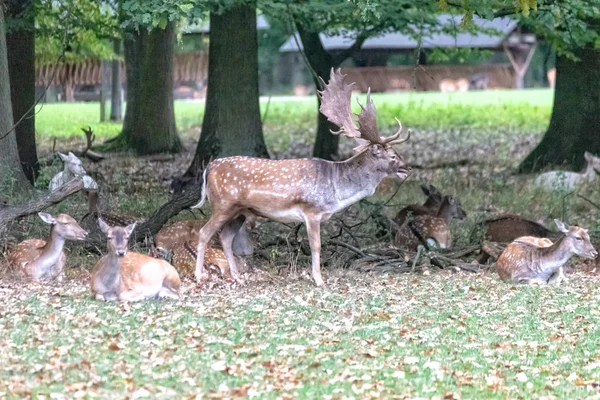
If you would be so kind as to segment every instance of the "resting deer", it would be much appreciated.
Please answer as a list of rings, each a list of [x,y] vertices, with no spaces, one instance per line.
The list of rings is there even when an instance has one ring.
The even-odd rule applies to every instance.
[[[66,259],[63,249],[66,240],[84,240],[87,234],[85,230],[78,225],[75,219],[65,214],[60,214],[55,217],[47,213],[41,212],[38,214],[41,219],[52,226],[49,239],[47,241],[39,239],[29,239],[20,243],[8,254],[7,259],[10,264],[18,269],[28,278],[32,280],[51,280],[56,279],[61,282],[64,277],[64,270]]]
[[[435,216],[429,215],[421,215],[407,219],[396,233],[395,239],[395,243],[398,247],[414,251],[424,242],[430,247],[439,248],[450,248],[452,244],[450,230],[450,224],[452,219],[465,219],[466,213],[458,201],[451,196],[444,196],[442,201]]]
[[[195,242],[191,241],[181,242],[174,244],[168,251],[163,249],[154,252],[153,256],[162,258],[169,261],[177,270],[181,276],[194,276],[197,258],[197,239]],[[223,250],[212,247],[208,247],[205,252],[204,264],[208,266],[213,266],[218,268],[222,278],[228,281],[232,279],[229,265]],[[245,263],[240,257],[239,262]]]
[[[127,215],[105,212],[101,212],[99,209],[98,204],[100,200],[99,194],[97,190],[91,190],[86,192],[88,200],[88,212],[81,218],[81,223],[86,225],[97,224],[96,220],[100,217],[108,224],[112,226],[126,226],[138,222],[142,222],[143,219]]]
[[[579,255],[586,258],[593,259],[599,255],[590,242],[587,230],[577,226],[568,226],[555,218],[556,227],[564,234],[549,246],[547,241],[534,243],[529,239],[518,238],[509,245],[502,253],[498,259],[496,269],[501,279],[507,282],[534,284],[558,283],[564,279],[563,265],[567,262],[572,255]]]
[[[583,154],[587,164],[583,171],[580,173],[568,171],[552,171],[541,174],[535,179],[534,184],[537,187],[541,187],[547,190],[553,190],[557,189],[572,190],[582,184],[593,181],[598,173],[600,173],[600,158],[593,155],[587,151]]]
[[[398,226],[402,226],[408,216],[429,215],[435,216],[442,202],[443,195],[432,185],[428,183],[422,183],[420,186],[422,191],[428,197],[423,205],[410,205],[400,210],[396,216],[394,221]]]
[[[321,99],[320,112],[341,128],[337,133],[356,139],[359,145],[353,157],[343,162],[333,162],[320,159],[272,160],[247,157],[231,157],[214,160],[208,165],[203,174],[202,200],[192,208],[199,208],[208,200],[212,206],[212,216],[200,230],[197,252],[196,280],[203,283],[208,277],[203,264],[205,250],[210,239],[219,231],[223,249],[230,266],[233,278],[239,280],[239,273],[232,250],[233,237],[239,231],[248,213],[283,222],[305,222],[312,254],[312,275],[317,287],[324,284],[320,270],[320,223],[328,219],[335,213],[365,197],[373,194],[383,178],[389,175],[395,175],[402,179],[406,178],[410,170],[392,146],[409,140],[410,131],[405,139],[399,139],[403,126],[392,136],[387,138],[381,137],[376,124],[376,110],[368,92],[366,106],[362,106],[358,118],[359,128],[353,121],[351,109],[352,84],[346,84],[340,70],[336,72],[332,69],[330,82],[319,95]]]
[[[465,92],[469,90],[469,82],[466,78],[462,78],[455,81],[451,79],[445,79],[441,81],[439,87],[441,92]]]
[[[123,227],[110,227],[100,217],[98,221],[101,231],[107,235],[108,253],[97,262],[92,271],[91,284],[91,291],[96,299],[110,301],[114,300],[129,301],[135,301],[147,298],[165,297],[181,299],[180,288],[181,281],[177,272],[173,266],[167,262],[138,253],[127,251],[129,238],[135,227],[136,223]]]
[[[72,152],[69,152],[67,156],[61,153],[57,153],[64,162],[64,169],[55,175],[51,180],[49,186],[49,190],[53,191],[71,180],[76,177],[82,177],[86,175],[86,172],[82,165],[81,160],[75,156]]]
[[[509,243],[518,238],[521,238],[525,236],[542,238],[551,237],[556,237],[556,233],[549,230],[541,224],[521,217],[516,215],[507,214],[502,215],[486,220],[483,224],[485,228],[485,239],[495,242]]]

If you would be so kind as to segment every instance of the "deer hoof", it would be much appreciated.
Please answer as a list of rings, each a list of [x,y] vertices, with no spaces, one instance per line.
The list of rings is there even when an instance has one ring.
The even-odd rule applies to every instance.
[[[196,281],[198,285],[203,285],[208,280],[209,276],[207,272],[202,273],[196,274]]]
[[[315,277],[315,283],[317,287],[323,287],[326,285],[321,277]]]

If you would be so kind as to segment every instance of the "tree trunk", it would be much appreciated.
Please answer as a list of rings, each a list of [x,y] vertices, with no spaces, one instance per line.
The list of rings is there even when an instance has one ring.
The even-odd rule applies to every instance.
[[[24,173],[19,159],[14,123],[11,100],[8,60],[7,57],[6,26],[4,16],[4,8],[0,3],[0,190],[4,193],[10,193],[11,191],[19,193],[25,193],[30,187],[29,183]]]
[[[132,38],[127,39],[125,48],[127,79],[127,106],[123,129],[121,136],[126,145],[134,149],[140,154],[151,154],[165,152],[175,153],[181,151],[181,143],[176,130],[173,99],[173,53],[175,42],[175,24],[170,22],[164,30],[156,29],[149,32],[143,30],[138,34],[132,34]]]
[[[519,167],[520,172],[527,172],[536,171],[550,164],[560,164],[567,163],[577,170],[584,165],[584,152],[588,151],[596,154],[600,153],[600,104],[600,49],[586,48],[573,52],[581,60],[577,62],[557,55],[556,62],[556,78],[554,104],[549,127],[544,137],[537,147],[529,154]]]
[[[111,106],[110,119],[111,121],[120,122],[122,119],[122,106],[123,100],[122,96],[121,73],[121,61],[117,59],[112,61],[111,94]],[[116,56],[121,54],[121,39],[113,39],[113,49]]]
[[[308,32],[301,24],[297,24],[298,31],[300,36],[305,54],[310,64],[318,76],[322,78],[325,82],[329,81],[331,68],[339,65],[334,65],[334,61],[330,55],[324,48],[317,32]],[[337,126],[329,122],[325,116],[318,111],[317,132],[313,153],[314,157],[322,158],[328,160],[338,160],[339,135],[333,135],[330,130],[338,130]],[[313,77],[317,89],[321,91],[321,84],[316,77]],[[320,108],[320,99],[318,99],[318,108]]]
[[[8,64],[10,80],[11,96],[13,117],[16,122],[27,114],[15,128],[18,152],[23,170],[28,180],[33,184],[39,171],[35,137],[35,111],[33,107],[36,100],[35,95],[35,31],[33,10],[27,8],[32,6],[32,1],[12,2],[10,9],[11,16],[19,19],[20,27],[6,34]]]
[[[256,8],[254,4],[237,5],[221,15],[210,14],[210,29],[208,83],[204,118],[202,125],[202,131],[194,159],[184,176],[195,176],[212,158],[239,155],[262,157],[269,157],[264,140],[261,121],[258,85],[258,51],[256,21]]]

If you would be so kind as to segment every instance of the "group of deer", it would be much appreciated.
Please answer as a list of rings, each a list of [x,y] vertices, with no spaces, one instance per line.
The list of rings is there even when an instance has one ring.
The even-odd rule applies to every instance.
[[[392,146],[405,142],[411,136],[401,139],[402,125],[391,137],[381,137],[376,122],[376,110],[369,93],[365,104],[358,115],[358,127],[354,122],[351,110],[352,84],[346,84],[340,71],[332,71],[330,81],[319,94],[321,101],[320,112],[341,129],[335,133],[357,140],[354,156],[343,162],[333,162],[320,159],[272,160],[244,157],[231,157],[214,160],[204,169],[201,200],[194,208],[199,208],[208,200],[212,207],[212,217],[204,223],[185,222],[169,227],[154,239],[160,254],[174,250],[183,265],[193,264],[197,283],[204,283],[208,277],[207,257],[214,256],[213,264],[219,266],[223,275],[229,275],[236,281],[241,281],[238,255],[247,254],[241,247],[249,243],[245,226],[257,216],[283,222],[305,222],[312,255],[312,275],[317,287],[324,284],[320,269],[320,224],[337,212],[365,197],[373,194],[384,177],[392,175],[404,180],[411,170]],[[92,294],[99,300],[133,300],[156,297],[181,298],[179,273],[169,262],[127,250],[136,222],[124,226],[110,226],[104,219],[110,216],[91,210],[97,218],[100,229],[106,234],[108,253],[98,261],[92,272],[91,285]],[[52,227],[49,241],[25,240],[7,258],[31,279],[61,279],[64,275],[65,256],[63,250],[64,240],[84,240],[87,232],[71,217],[62,213],[55,218],[40,212],[40,217]],[[420,244],[444,248],[451,245],[448,224],[452,218],[464,218],[466,214],[458,202],[450,196],[443,196],[429,188],[424,188],[429,198],[424,205],[403,210],[398,217],[397,242],[411,249]],[[568,254],[595,255],[586,232],[580,228],[560,224],[559,228],[567,234],[550,246],[544,247],[521,240],[515,243],[522,251],[518,262],[507,256],[507,270],[523,271],[526,265],[538,278],[541,267],[535,265],[546,265],[547,255],[562,251],[561,256],[548,261],[553,269]],[[223,251],[212,248],[211,238],[218,232]],[[510,275],[512,280],[525,281],[522,273]],[[115,219],[118,225],[124,225],[123,220]]]

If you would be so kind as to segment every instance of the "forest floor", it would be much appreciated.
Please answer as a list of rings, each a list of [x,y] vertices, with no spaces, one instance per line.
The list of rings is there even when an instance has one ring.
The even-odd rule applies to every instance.
[[[19,398],[26,396],[126,398],[161,397],[193,397],[198,393],[217,398],[256,396],[263,398],[587,398],[600,397],[600,351],[597,347],[600,322],[600,294],[596,262],[574,257],[569,264],[568,282],[556,287],[522,287],[501,283],[491,266],[482,266],[479,274],[415,264],[414,273],[404,274],[403,262],[382,267],[357,263],[351,252],[334,244],[341,241],[360,248],[389,246],[390,236],[382,235],[373,215],[393,216],[404,205],[425,200],[418,183],[425,178],[443,192],[458,197],[469,216],[452,224],[455,247],[466,248],[482,241],[477,229],[480,220],[507,211],[550,225],[553,217],[589,228],[594,246],[600,245],[599,209],[585,199],[599,198],[598,185],[581,188],[578,193],[544,193],[532,188],[533,176],[512,175],[515,167],[540,139],[545,127],[511,123],[464,125],[453,114],[455,124],[449,127],[415,126],[411,140],[399,149],[415,170],[406,182],[385,179],[375,196],[360,202],[323,225],[323,271],[327,287],[315,288],[309,276],[309,258],[305,229],[261,220],[252,235],[258,245],[245,286],[227,284],[214,275],[206,287],[198,288],[186,275],[183,301],[149,301],[132,304],[99,303],[89,297],[89,272],[99,257],[69,243],[68,280],[62,284],[25,284],[13,278],[0,257],[0,381],[0,397]],[[169,179],[185,170],[193,154],[200,129],[193,127],[183,131],[185,154],[138,157],[126,152],[108,154],[109,160],[95,164],[84,160],[86,170],[102,175],[104,209],[145,218],[168,199]],[[274,158],[310,156],[311,120],[298,125],[265,125],[265,134]],[[44,237],[49,229],[34,216],[11,225],[8,237],[0,238],[0,251],[27,237]],[[53,138],[42,133],[39,138],[41,158],[49,157],[53,149],[64,152],[83,146],[83,136]],[[53,213],[67,212],[79,219],[88,211],[83,195],[78,194],[49,210]],[[39,184],[41,188],[61,165],[57,161],[45,170]],[[548,111],[541,105],[530,119],[542,121]],[[349,156],[353,143],[342,138],[342,157]],[[199,213],[183,212],[177,219],[202,218]]]

